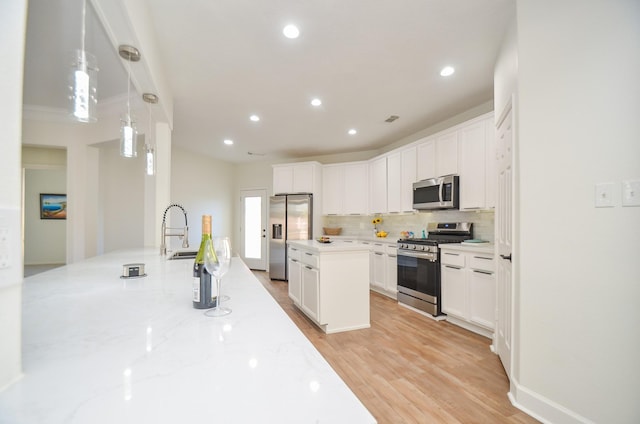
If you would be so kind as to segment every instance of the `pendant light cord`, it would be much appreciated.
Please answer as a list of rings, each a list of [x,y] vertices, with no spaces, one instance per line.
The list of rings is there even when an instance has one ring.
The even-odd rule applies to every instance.
[[[131,126],[130,102],[130,90],[131,78],[130,61],[127,61],[128,74],[127,95],[127,125]]]
[[[85,55],[85,47],[86,29],[85,31],[86,23],[86,0],[83,0],[82,11],[82,23],[81,36],[82,34],[81,43],[81,49],[82,59],[83,63],[86,62]]]

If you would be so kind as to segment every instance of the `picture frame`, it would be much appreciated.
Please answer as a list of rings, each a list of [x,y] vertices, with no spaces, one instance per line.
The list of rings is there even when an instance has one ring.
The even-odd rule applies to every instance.
[[[40,219],[66,220],[67,214],[67,194],[45,193],[40,193]]]

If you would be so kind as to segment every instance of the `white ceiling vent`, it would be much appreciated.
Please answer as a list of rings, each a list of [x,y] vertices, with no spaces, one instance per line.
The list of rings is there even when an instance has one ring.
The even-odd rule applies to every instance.
[[[388,117],[385,121],[386,122],[391,123],[400,118],[398,117],[400,116],[392,115]]]

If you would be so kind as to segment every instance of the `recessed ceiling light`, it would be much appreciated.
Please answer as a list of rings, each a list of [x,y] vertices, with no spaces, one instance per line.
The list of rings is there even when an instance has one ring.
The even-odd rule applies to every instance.
[[[298,38],[299,34],[299,30],[296,25],[290,24],[283,28],[283,34],[288,38],[293,39]]]
[[[355,129],[349,129],[348,132],[348,134],[353,135],[357,134],[357,130]]]
[[[321,105],[322,103],[322,102],[319,98],[315,98],[311,100],[311,105],[316,106],[316,107]]]
[[[452,75],[455,71],[455,69],[454,68],[450,66],[447,66],[443,68],[440,73],[441,76],[448,76]]]
[[[225,145],[232,145],[234,144],[233,140],[229,139],[226,139],[223,141]]]
[[[254,122],[256,122],[260,121],[260,117],[254,114],[255,115],[251,115],[249,119]]]

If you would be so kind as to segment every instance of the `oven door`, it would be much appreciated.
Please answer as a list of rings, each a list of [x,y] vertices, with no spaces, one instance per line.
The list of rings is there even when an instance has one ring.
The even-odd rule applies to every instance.
[[[412,306],[429,313],[435,316],[440,314],[440,265],[437,259],[437,254],[428,254],[398,250],[397,260],[398,284],[398,301]]]

